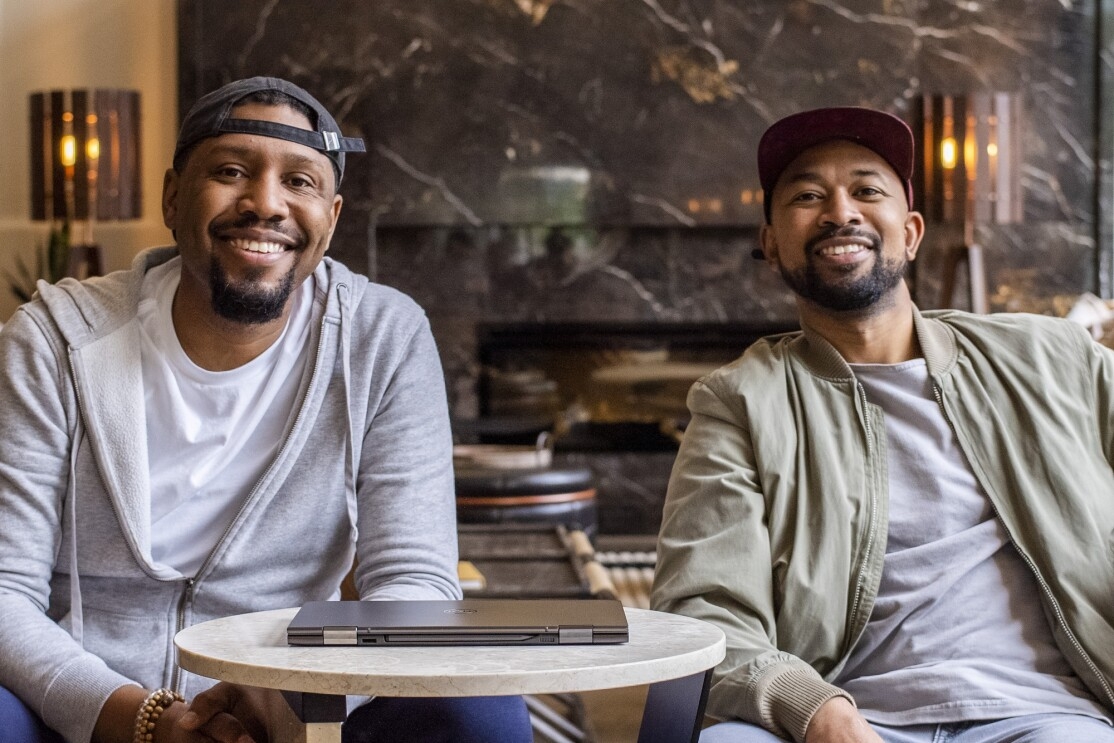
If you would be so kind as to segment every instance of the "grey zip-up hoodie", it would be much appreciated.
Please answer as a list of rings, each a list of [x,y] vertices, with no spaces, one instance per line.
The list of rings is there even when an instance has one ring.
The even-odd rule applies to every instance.
[[[358,553],[356,583],[362,597],[381,599],[451,598],[459,596],[450,433],[441,364],[423,311],[404,294],[368,281],[327,258],[317,267],[313,352],[280,453],[245,498],[239,513],[196,575],[185,581],[151,561],[148,458],[136,312],[143,274],[152,267],[177,257],[174,247],[141,253],[130,270],[80,282],[65,280],[54,286],[40,284],[38,298],[19,309],[0,335],[0,681],[69,741],[88,741],[104,700],[121,685],[173,686],[190,697],[213,683],[176,668],[172,640],[177,629],[216,617],[331,598]]]

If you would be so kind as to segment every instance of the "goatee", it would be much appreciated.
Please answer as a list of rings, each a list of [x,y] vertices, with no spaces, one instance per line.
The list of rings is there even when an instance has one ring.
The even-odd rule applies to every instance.
[[[781,266],[781,273],[788,286],[799,296],[825,308],[836,311],[856,311],[869,308],[889,293],[904,277],[908,264],[904,257],[887,260],[882,256],[882,240],[878,234],[851,228],[844,227],[829,229],[808,241],[805,247],[806,259],[805,267],[792,271]],[[864,276],[842,280],[825,280],[816,266],[815,246],[822,241],[837,237],[853,237],[868,240],[871,244],[869,249],[876,253],[876,260],[870,272]],[[848,273],[854,270],[855,266],[848,266]]]
[[[263,286],[256,276],[250,275],[235,285],[214,255],[210,267],[210,278],[211,301],[214,311],[224,319],[247,325],[264,324],[279,319],[294,288],[295,271],[293,267],[284,275],[280,284],[271,288]]]

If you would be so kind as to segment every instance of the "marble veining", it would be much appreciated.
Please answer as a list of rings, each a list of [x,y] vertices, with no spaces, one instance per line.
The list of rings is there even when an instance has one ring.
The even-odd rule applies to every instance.
[[[399,696],[451,696],[549,693],[594,690],[651,683],[698,673],[717,664],[724,656],[724,634],[712,625],[686,617],[627,608],[631,642],[612,646],[578,646],[389,648],[381,647],[291,647],[286,644],[285,629],[297,609],[274,610],[218,619],[184,629],[175,637],[179,663],[184,669],[207,677],[274,689],[334,694],[357,694]]]
[[[1018,91],[1025,97],[1024,214],[1028,223],[1066,222],[1077,236],[1111,232],[1109,209],[1096,214],[1094,192],[1103,164],[1096,161],[1096,150],[1094,80],[1108,68],[1109,49],[1096,47],[1096,0],[1038,0],[997,4],[951,0],[793,0],[753,3],[736,0],[422,0],[369,3],[341,0],[322,7],[274,0],[245,0],[231,7],[217,0],[185,0],[180,4],[182,108],[219,82],[250,73],[281,74],[308,86],[334,108],[345,129],[369,139],[370,155],[351,159],[345,190],[348,216],[381,227],[589,224],[676,228],[756,225],[762,217],[753,156],[756,140],[768,122],[804,107],[829,104],[869,104],[909,116],[920,93]],[[1046,245],[1039,264],[1053,273],[1082,277],[1081,290],[1094,286],[1096,260],[1060,250]],[[359,267],[375,265],[369,229],[339,232],[335,253]],[[990,276],[1018,268],[1019,261],[993,230],[986,233]],[[630,302],[646,300],[633,282]],[[569,186],[568,173],[578,174],[582,188]]]
[[[910,117],[919,95],[1000,91],[1021,93],[1024,129],[1021,173],[1025,221],[1016,225],[979,224],[993,309],[1050,309],[1060,296],[1089,291],[1114,294],[1114,95],[1114,0],[628,0],[338,0],[325,4],[254,0],[180,0],[180,110],[220,83],[249,74],[278,74],[308,87],[333,110],[346,133],[366,137],[370,153],[349,159],[344,210],[330,253],[373,279],[409,292],[427,311],[443,358],[452,414],[465,418],[477,415],[476,326],[488,322],[784,322],[796,316],[793,300],[776,274],[750,257],[763,216],[753,151],[765,126],[783,115],[821,105],[868,105]],[[941,297],[943,256],[963,233],[958,224],[930,223],[913,278],[915,299],[923,309],[966,302]],[[633,488],[609,477],[600,505],[618,515],[644,505],[643,491],[661,486],[656,473]],[[656,523],[656,512],[626,522]]]

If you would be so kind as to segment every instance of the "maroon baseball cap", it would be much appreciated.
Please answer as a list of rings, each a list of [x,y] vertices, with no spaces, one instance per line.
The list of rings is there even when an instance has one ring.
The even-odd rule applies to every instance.
[[[872,150],[890,165],[903,183],[910,208],[913,204],[912,178],[914,163],[914,138],[909,126],[901,119],[891,114],[864,107],[833,107],[806,111],[783,118],[769,127],[760,140],[757,154],[760,181],[764,194],[764,210],[766,222],[770,222],[770,207],[772,193],[783,171],[806,149],[827,141],[839,139],[848,140]]]

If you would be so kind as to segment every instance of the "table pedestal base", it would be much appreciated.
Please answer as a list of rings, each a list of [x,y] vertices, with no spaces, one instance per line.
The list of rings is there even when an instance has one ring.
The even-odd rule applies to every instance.
[[[706,705],[712,670],[650,685],[639,732],[638,743],[676,743],[682,741],[697,742]]]
[[[339,743],[342,738],[341,733],[342,723],[306,723],[305,730],[304,743]]]
[[[651,684],[648,691],[637,743],[677,743],[682,741],[697,742],[706,705],[712,670],[701,673]],[[341,726],[347,715],[346,696],[284,691],[282,694],[294,714],[303,724],[301,733],[282,739],[277,743],[341,743]]]

